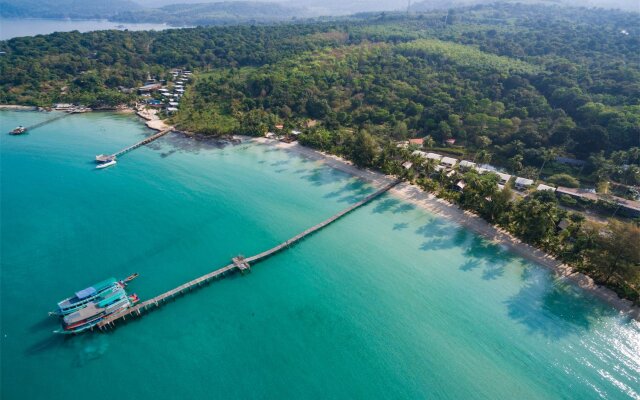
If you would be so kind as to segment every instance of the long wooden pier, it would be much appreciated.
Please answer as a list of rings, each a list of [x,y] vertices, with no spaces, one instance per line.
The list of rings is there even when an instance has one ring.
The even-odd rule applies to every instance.
[[[96,156],[96,162],[104,162],[112,160],[123,154],[142,146],[152,142],[161,137],[174,130],[174,126],[172,126],[160,131],[151,136],[147,137],[140,141],[136,143],[118,151],[110,155],[105,155],[103,154]]]
[[[25,132],[29,132],[38,128],[56,121],[67,117],[75,113],[73,112],[65,112],[65,113],[43,121],[27,127],[25,127]]]
[[[224,267],[211,272],[134,306],[115,314],[111,314],[97,325],[100,330],[104,330],[115,326],[116,322],[121,321],[125,321],[127,317],[131,318],[136,316],[140,316],[144,311],[158,307],[167,302],[166,301],[189,292],[207,284],[214,280],[222,277],[229,273],[238,271],[242,273],[249,272],[252,263],[256,263],[269,257],[283,250],[325,227],[358,208],[368,203],[383,194],[398,184],[401,180],[396,180],[390,183],[331,217],[284,242],[270,249],[256,255],[249,257],[237,256],[232,259],[232,263]]]

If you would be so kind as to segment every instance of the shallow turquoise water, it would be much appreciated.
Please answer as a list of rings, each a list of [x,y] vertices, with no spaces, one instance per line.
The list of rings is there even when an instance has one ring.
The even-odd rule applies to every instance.
[[[0,112],[1,223],[1,394],[3,399],[66,399],[89,395],[94,399],[153,399],[198,398],[245,399],[321,398],[540,399],[640,398],[640,324],[620,317],[614,310],[569,285],[554,281],[547,271],[486,242],[462,228],[386,195],[288,250],[255,266],[251,275],[227,277],[106,334],[89,334],[68,338],[52,335],[57,323],[45,316],[57,301],[100,279],[141,273],[129,288],[145,299],[226,264],[234,255],[258,253],[322,220],[371,191],[370,187],[344,174],[280,150],[255,144],[219,148],[170,135],[122,157],[116,167],[96,172],[92,159],[95,154],[117,150],[150,133],[132,117],[96,113],[70,116],[17,138],[4,134],[18,124],[28,125],[51,116],[38,113]]]

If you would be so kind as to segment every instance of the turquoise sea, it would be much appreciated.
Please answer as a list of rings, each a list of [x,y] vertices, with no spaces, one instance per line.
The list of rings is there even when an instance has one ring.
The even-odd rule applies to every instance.
[[[228,277],[109,332],[66,337],[51,334],[58,322],[46,315],[59,300],[101,279],[141,273],[129,288],[145,299],[229,263],[230,257],[258,253],[324,219],[370,192],[373,188],[341,172],[266,145],[245,144],[223,147],[170,135],[121,157],[116,167],[94,170],[93,155],[118,150],[150,133],[136,118],[105,113],[75,114],[18,137],[5,134],[13,127],[51,118],[50,114],[31,112],[0,112],[1,310],[1,399],[16,399],[326,399],[640,399],[640,325],[572,286],[553,279],[548,271],[487,242],[463,228],[386,195],[282,253],[256,265],[251,274]]]

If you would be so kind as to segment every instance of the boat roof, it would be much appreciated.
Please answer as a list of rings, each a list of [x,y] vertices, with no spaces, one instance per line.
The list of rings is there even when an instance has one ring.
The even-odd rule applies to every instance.
[[[109,303],[111,303],[115,300],[126,299],[127,295],[124,289],[120,289],[110,296],[99,301],[95,301],[90,303],[85,307],[79,310],[67,315],[63,319],[65,324],[69,325],[78,322],[96,315],[104,311]]]
[[[87,297],[91,296],[111,286],[118,281],[114,278],[108,278],[89,287],[79,291],[75,293],[76,297],[79,299],[83,299]]]

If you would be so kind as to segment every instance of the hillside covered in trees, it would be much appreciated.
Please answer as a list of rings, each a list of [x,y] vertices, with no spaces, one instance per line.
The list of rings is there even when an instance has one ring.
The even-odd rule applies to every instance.
[[[260,26],[243,26],[143,32],[102,31],[83,34],[75,32],[14,39],[0,43],[0,49],[7,53],[0,58],[0,102],[46,105],[56,101],[73,101],[92,106],[111,105],[134,100],[117,88],[139,86],[149,74],[162,77],[171,67],[186,67],[201,72],[175,120],[183,129],[215,135],[231,133],[260,134],[282,122],[298,128],[311,118],[332,133],[323,140],[344,130],[365,129],[383,141],[430,136],[437,144],[455,138],[456,145],[472,151],[490,150],[495,161],[527,176],[526,166],[538,166],[551,154],[583,159],[599,156],[602,164],[619,152],[640,146],[640,14],[609,11],[501,4],[411,15],[375,14],[331,22]],[[628,184],[638,183],[638,170],[612,171]],[[631,166],[639,161],[634,154],[617,154],[617,160]]]

